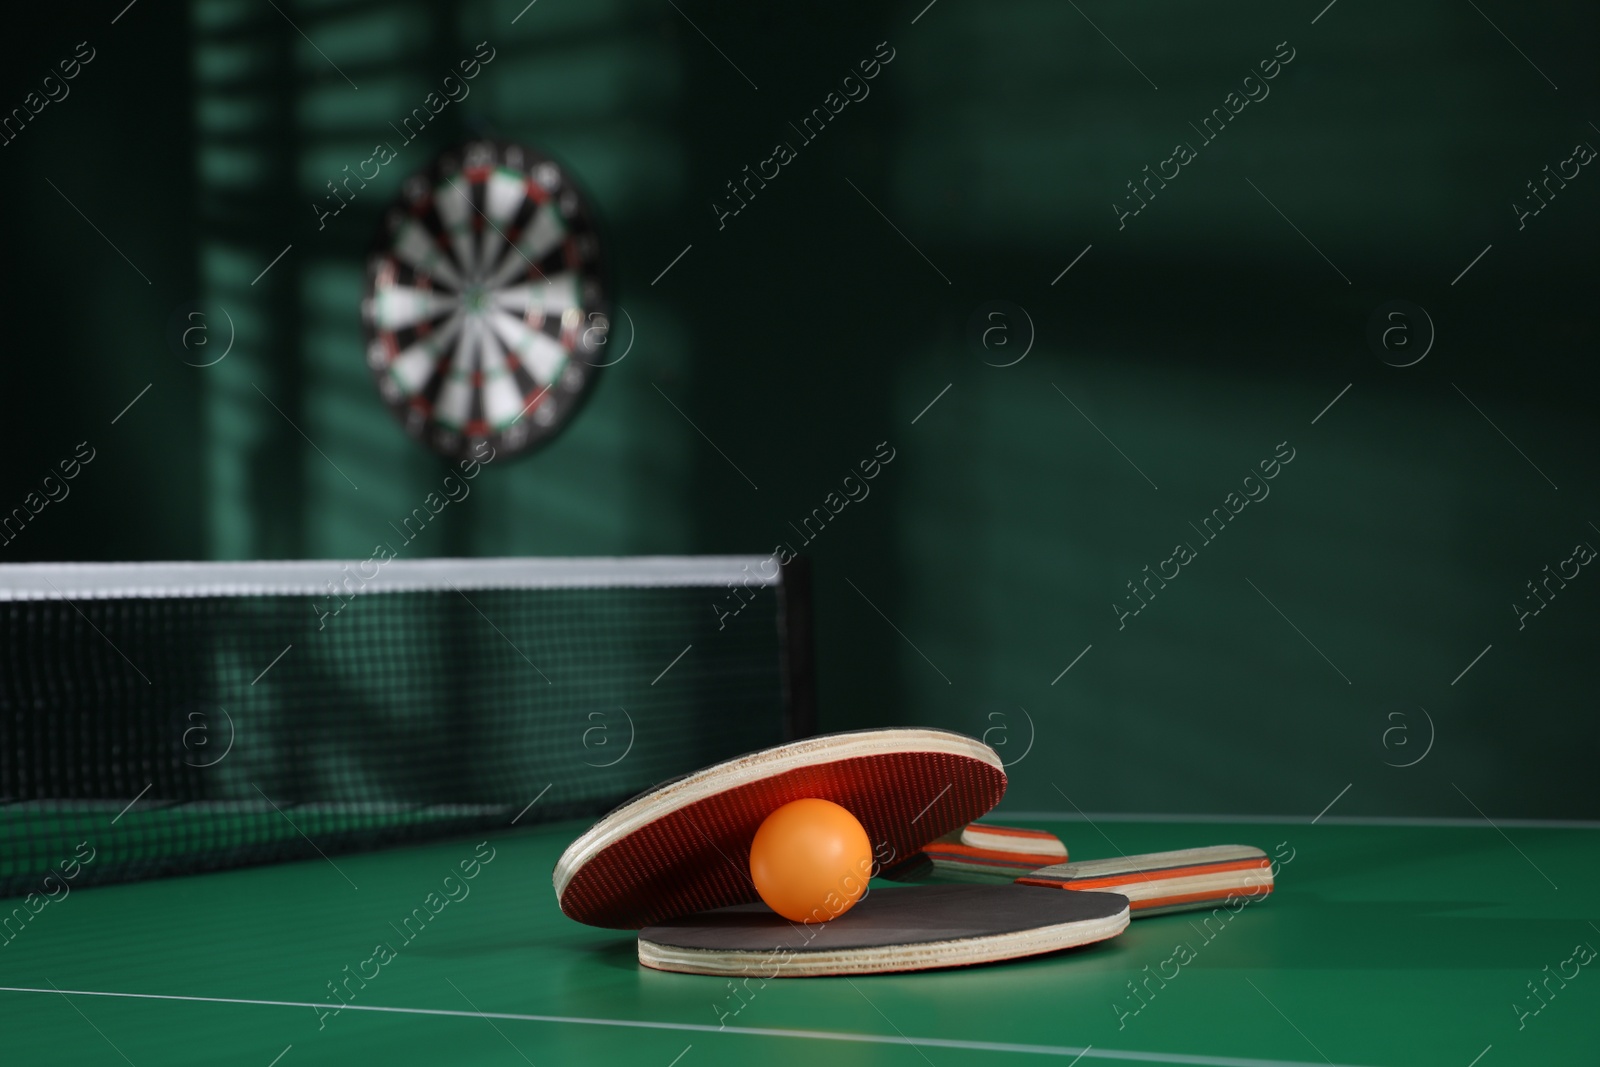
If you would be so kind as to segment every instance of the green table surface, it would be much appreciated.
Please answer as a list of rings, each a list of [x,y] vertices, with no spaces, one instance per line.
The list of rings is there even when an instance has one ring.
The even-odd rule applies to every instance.
[[[1600,830],[1579,828],[1046,821],[1079,859],[1213,843],[1249,843],[1288,856],[1273,896],[1205,929],[1196,913],[1136,920],[1122,936],[1097,946],[1009,964],[903,975],[754,982],[736,991],[727,980],[641,969],[630,935],[580,926],[559,914],[549,880],[556,856],[582,825],[564,822],[491,835],[492,859],[463,881],[457,864],[473,857],[479,838],[332,857],[228,872],[74,891],[40,911],[0,953],[0,1064],[210,1065],[627,1063],[658,1067],[728,1064],[796,1065],[1105,1062],[1230,1065],[1306,1064],[1488,1067],[1600,1063],[1600,961],[1579,964],[1600,941]],[[330,987],[361,968],[373,976],[336,1015]],[[437,910],[406,944],[397,928],[434,893]],[[1159,971],[1170,977],[1136,1001],[1128,985]],[[385,963],[367,963],[379,941],[399,948]]]

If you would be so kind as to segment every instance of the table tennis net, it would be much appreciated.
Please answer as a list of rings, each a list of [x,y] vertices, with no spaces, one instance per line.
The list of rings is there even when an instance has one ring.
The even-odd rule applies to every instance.
[[[807,689],[793,645],[800,570],[745,557],[389,561],[385,565],[305,562],[0,566],[0,898],[43,892],[70,873],[72,886],[289,860],[600,812],[664,778],[807,731],[794,696]]]

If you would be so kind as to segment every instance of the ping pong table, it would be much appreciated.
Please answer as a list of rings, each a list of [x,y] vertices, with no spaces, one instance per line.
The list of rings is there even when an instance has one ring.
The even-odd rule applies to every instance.
[[[1440,1067],[1600,1063],[1600,978],[1589,974],[1600,935],[1600,828],[1576,824],[1146,821],[1131,817],[1051,819],[1044,812],[1028,823],[1060,834],[1078,859],[1229,840],[1257,844],[1281,858],[1277,892],[1241,909],[1142,918],[1113,941],[1032,960],[939,972],[869,977],[734,981],[644,970],[628,933],[584,927],[560,915],[549,882],[554,859],[585,824],[565,822],[379,851],[274,865],[76,890],[41,907],[0,951],[0,1044],[6,1063],[242,1064],[275,1067],[340,1063],[494,1064],[620,1062],[668,1067],[759,1062],[766,1064],[1116,1062],[1251,1067],[1311,1064]]]

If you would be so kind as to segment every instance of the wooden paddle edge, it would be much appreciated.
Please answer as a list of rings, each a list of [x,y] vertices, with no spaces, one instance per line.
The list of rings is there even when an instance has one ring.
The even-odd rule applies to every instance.
[[[738,757],[701,770],[646,793],[609,813],[567,847],[558,861],[551,876],[558,901],[577,872],[601,851],[665,815],[733,788],[810,766],[850,759],[915,751],[956,755],[983,762],[1004,774],[1004,767],[997,753],[983,742],[952,731],[923,728],[892,728],[846,732],[804,739]]]
[[[1120,934],[1130,923],[1130,910],[1126,905],[1115,915],[975,938],[809,952],[791,953],[784,959],[781,951],[732,952],[684,948],[638,939],[638,959],[643,966],[662,971],[722,977],[814,977],[902,972],[969,966],[1028,957],[1099,942]]]

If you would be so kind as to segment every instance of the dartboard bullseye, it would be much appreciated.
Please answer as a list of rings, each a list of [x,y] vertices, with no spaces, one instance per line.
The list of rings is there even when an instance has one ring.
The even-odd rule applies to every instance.
[[[464,458],[485,440],[501,453],[523,452],[550,440],[571,418],[596,383],[610,321],[610,309],[593,215],[583,195],[560,165],[525,146],[480,139],[442,153],[427,170],[409,177],[385,214],[368,266],[363,312],[367,361],[383,398],[409,434],[449,458]]]

